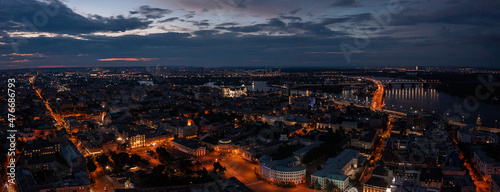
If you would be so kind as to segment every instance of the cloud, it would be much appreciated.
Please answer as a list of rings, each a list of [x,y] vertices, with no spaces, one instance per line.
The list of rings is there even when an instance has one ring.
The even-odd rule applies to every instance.
[[[292,10],[288,13],[294,15],[295,14],[301,10],[301,8],[297,8],[297,9]]]
[[[180,19],[179,18],[179,17],[172,17],[170,18],[165,19],[157,22],[161,23],[170,22]]]
[[[135,29],[143,29],[148,27],[153,22],[134,17],[125,17],[122,15],[108,17],[104,17],[99,15],[92,15],[85,17],[74,12],[63,3],[57,0],[48,1],[48,3],[36,1],[37,0],[24,0],[22,1],[4,1],[0,10],[0,30],[11,31],[48,32],[64,34],[75,34],[110,31],[123,31]],[[33,20],[33,15],[41,13],[45,13],[47,17],[45,21],[39,18],[37,22]],[[44,11],[44,10],[51,10],[50,12]]]
[[[15,60],[11,62],[18,63],[28,62],[31,60],[25,59],[21,60]]]
[[[219,26],[221,27],[216,27],[216,29],[229,30],[227,31],[238,32],[249,33],[262,31],[266,31],[273,32],[284,29],[286,26],[286,24],[280,20],[276,18],[275,18],[268,20],[268,23],[263,24],[259,24],[234,27],[236,26],[230,27],[225,27]]]
[[[194,34],[196,36],[201,36],[205,37],[212,36],[218,33],[220,31],[216,30],[198,30],[200,31],[195,31]]]
[[[356,0],[334,0],[332,4],[330,5],[338,7],[339,6],[350,6],[356,4]]]
[[[232,26],[228,27],[219,25],[214,29],[220,30],[224,30],[233,32],[246,33],[252,33],[261,32],[271,34],[284,34],[307,35],[328,36],[333,37],[339,35],[343,35],[346,33],[331,30],[328,25],[331,25],[345,22],[350,20],[350,18],[328,18],[324,19],[319,22],[311,22],[313,21],[301,22],[301,17],[283,16],[278,17],[280,18],[275,18],[269,19],[267,23],[256,24],[252,25],[240,26]],[[292,20],[288,23],[285,23],[281,20]]]
[[[219,24],[216,26],[222,26],[220,27],[226,26],[230,26],[241,25],[239,23],[235,22],[226,22]]]
[[[74,67],[78,67],[80,66],[76,66],[60,65],[41,65],[43,66],[38,66],[38,68],[63,68]]]
[[[130,11],[129,13],[133,15],[135,14],[139,14],[144,16],[149,19],[156,19],[164,17],[164,16],[173,12],[172,10],[159,8],[153,8],[148,5],[145,5],[138,8],[138,9],[134,11]]]
[[[193,18],[196,14],[196,12],[194,11],[188,11],[188,14],[186,14],[183,16],[187,19]]]
[[[20,53],[11,53],[9,54],[3,54],[0,56],[5,57],[11,57],[15,56],[22,57],[46,57],[45,55],[38,53],[31,53],[33,54],[25,53],[26,54]]]
[[[415,10],[413,11],[404,11],[392,17],[393,19],[390,24],[394,26],[411,25],[415,25],[423,23],[439,23],[462,24],[481,26],[500,26],[500,15],[497,10],[500,10],[500,1],[492,0],[479,1],[471,0],[465,0],[463,1],[457,1],[443,8],[426,11]]]
[[[302,18],[293,16],[282,16],[284,15],[280,16],[281,19],[293,21],[302,21]]]
[[[98,59],[98,61],[150,61],[160,59],[158,58],[107,58],[103,59]]]
[[[203,20],[201,21],[186,21],[191,23],[195,26],[202,27],[207,27],[211,25],[207,22],[210,20]]]

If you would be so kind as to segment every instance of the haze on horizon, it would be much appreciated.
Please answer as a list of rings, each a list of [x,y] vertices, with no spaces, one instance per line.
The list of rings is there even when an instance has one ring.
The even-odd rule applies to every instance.
[[[309,1],[289,0],[268,1],[264,0],[161,0],[136,1],[132,0],[86,1],[70,0],[0,0],[0,69],[68,67],[143,66],[225,66],[248,67],[256,66],[289,67],[410,66],[497,67],[500,60],[500,0],[456,0],[434,1],[402,0],[313,0]]]

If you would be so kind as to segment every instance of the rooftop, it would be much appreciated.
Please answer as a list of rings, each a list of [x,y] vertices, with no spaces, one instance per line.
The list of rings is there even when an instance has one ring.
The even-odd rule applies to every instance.
[[[174,142],[189,148],[193,149],[197,149],[203,146],[201,145],[197,142],[198,141],[183,139],[185,138],[176,138],[171,141]]]
[[[306,169],[298,165],[292,165],[294,164],[298,164],[298,159],[294,157],[291,157],[281,160],[272,161],[272,157],[265,155],[258,159],[260,164],[261,165],[267,168],[279,171],[301,171]]]

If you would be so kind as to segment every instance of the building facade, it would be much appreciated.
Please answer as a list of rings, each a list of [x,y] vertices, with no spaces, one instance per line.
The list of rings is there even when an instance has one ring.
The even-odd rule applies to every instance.
[[[201,146],[200,144],[193,140],[189,140],[182,138],[176,138],[172,140],[172,145],[177,149],[183,152],[193,156],[204,156],[206,153],[206,147]]]
[[[299,160],[295,157],[291,157],[281,160],[275,161],[274,162],[270,156],[264,155],[259,160],[259,167],[260,175],[265,179],[273,182],[277,182],[281,181],[287,183],[292,182],[296,184],[299,184],[304,182],[306,174],[306,169],[299,165]]]

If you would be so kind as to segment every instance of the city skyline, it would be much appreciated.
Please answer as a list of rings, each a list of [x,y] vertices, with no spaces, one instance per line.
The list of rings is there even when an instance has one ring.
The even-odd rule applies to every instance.
[[[497,68],[500,52],[499,14],[500,2],[491,0],[481,1],[413,1],[381,0],[373,1],[351,0],[313,1],[306,3],[299,1],[223,0],[193,1],[105,1],[77,1],[73,0],[57,1],[18,0],[14,1],[1,1],[0,18],[0,69],[71,67],[167,66],[232,67],[353,67],[396,66],[401,67],[426,66],[477,67]]]

